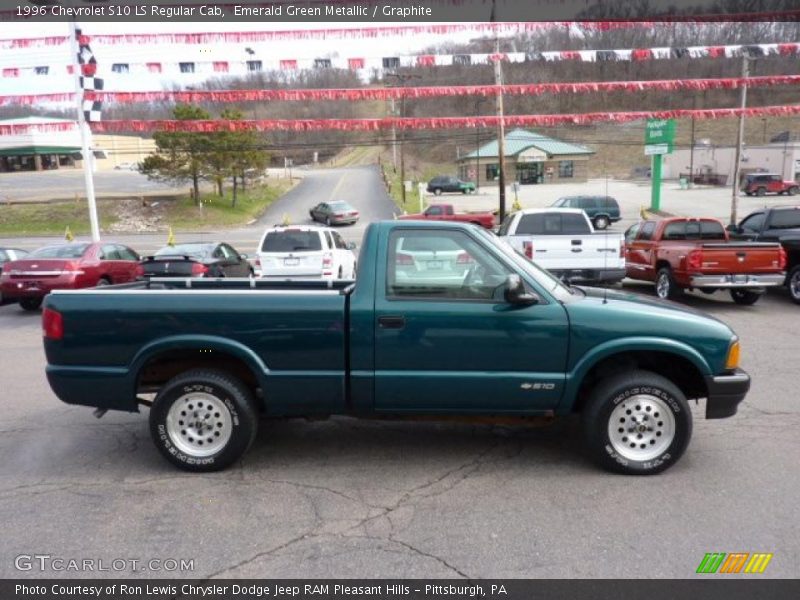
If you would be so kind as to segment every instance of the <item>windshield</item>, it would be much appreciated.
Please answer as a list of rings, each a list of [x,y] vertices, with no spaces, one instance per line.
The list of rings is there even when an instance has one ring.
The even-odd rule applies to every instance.
[[[498,249],[517,266],[530,276],[550,293],[559,301],[566,301],[574,298],[575,288],[571,288],[562,283],[560,280],[547,271],[538,266],[519,253],[501,239],[484,229],[476,227],[475,231]]]
[[[90,245],[88,244],[71,244],[68,245],[44,247],[37,250],[28,255],[27,258],[81,258]]]
[[[168,246],[161,249],[154,256],[181,256],[185,255],[195,258],[202,258],[209,255],[215,246],[212,244],[183,244],[172,246]]]
[[[333,202],[329,204],[330,208],[336,211],[347,211],[352,210],[351,206],[345,202],[341,201],[336,201],[338,202]]]
[[[264,252],[286,252],[309,251],[318,251],[322,250],[320,236],[318,231],[288,230],[271,232],[266,235],[261,250]]]

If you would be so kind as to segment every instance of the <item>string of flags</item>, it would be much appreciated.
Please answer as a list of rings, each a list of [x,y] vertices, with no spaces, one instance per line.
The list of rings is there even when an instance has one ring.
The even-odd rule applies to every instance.
[[[351,101],[428,98],[462,96],[496,97],[501,94],[515,96],[537,96],[547,94],[566,94],[656,91],[705,91],[715,89],[737,89],[745,85],[750,88],[800,84],[800,75],[772,75],[750,77],[623,81],[576,82],[555,82],[527,84],[448,86],[293,89],[157,91],[127,92],[85,90],[83,97],[86,105],[91,104],[98,112],[102,102],[114,102],[122,104],[150,102],[164,102],[199,103],[203,102],[226,103],[286,101],[329,101],[344,100]],[[56,94],[29,94],[0,96],[0,106],[16,104],[21,105],[31,105],[43,102],[68,102],[74,100],[74,93]]]
[[[788,116],[800,115],[800,104],[794,105],[766,106],[742,108],[686,109],[565,114],[508,115],[501,117],[492,115],[480,116],[449,117],[356,119],[271,119],[249,120],[111,120],[91,123],[91,130],[96,133],[135,133],[159,131],[178,132],[263,131],[289,131],[296,132],[329,130],[348,131],[388,131],[394,129],[409,130],[496,128],[502,123],[507,127],[551,127],[567,125],[588,125],[600,122],[621,123],[649,119],[693,118],[701,120],[735,117]],[[0,135],[13,135],[32,131],[61,131],[74,125],[68,122],[7,125],[0,124]]]
[[[654,60],[701,59],[780,57],[800,57],[800,42],[787,43],[641,48],[634,49],[539,51],[498,53],[428,54],[377,57],[281,58],[264,57],[256,60],[219,60],[116,62],[109,65],[107,72],[116,76],[154,74],[176,75],[203,74],[220,76],[269,71],[298,71],[325,68],[358,71],[382,71],[402,68],[489,65],[497,61],[512,63],[573,61],[578,62],[641,62]],[[53,76],[71,72],[70,64],[2,68],[0,75],[4,78],[15,78],[29,76]]]

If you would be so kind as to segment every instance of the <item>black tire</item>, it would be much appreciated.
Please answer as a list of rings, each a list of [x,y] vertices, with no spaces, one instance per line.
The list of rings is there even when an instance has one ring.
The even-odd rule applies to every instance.
[[[436,196],[440,196],[442,193],[442,192],[441,188],[435,188],[433,191]]]
[[[331,222],[330,217],[326,217],[325,221],[325,225],[328,227],[331,227]]]
[[[793,186],[788,189],[788,195],[793,196],[797,195],[800,190],[797,186]]]
[[[747,191],[747,192],[744,193],[748,196],[752,196],[752,192]]]
[[[715,293],[717,290],[717,288],[698,288],[701,292],[707,295],[711,295]]]
[[[340,266],[338,271],[338,275],[337,279],[342,280],[343,278],[343,267]]]
[[[174,465],[185,470],[197,472],[210,472],[224,469],[242,457],[254,441],[258,425],[258,413],[252,392],[240,380],[221,370],[205,369],[195,369],[176,376],[161,388],[152,406],[149,420],[152,439],[161,454]],[[213,427],[221,423],[220,430],[230,427],[230,436],[224,446],[209,456],[202,456],[197,444],[202,445],[204,440],[195,441],[191,436],[196,435],[197,427],[187,426],[188,434],[183,430],[176,435],[189,439],[179,439],[177,444],[171,435],[168,420],[170,410],[176,402],[187,402],[186,406],[194,408],[193,402],[199,402],[198,406],[202,409],[204,403],[211,399],[229,413],[215,412],[207,427]],[[202,430],[200,437],[218,431],[214,429]],[[192,400],[192,393],[201,394],[205,397]],[[197,449],[198,453],[187,451],[187,445]],[[188,414],[189,419],[198,414]],[[183,426],[183,421],[178,421],[179,426]],[[208,422],[204,418],[203,425]]]
[[[787,277],[786,284],[788,290],[791,298],[795,303],[800,304],[800,265],[795,265],[790,271]]]
[[[766,195],[766,189],[762,187],[761,187],[757,189],[756,194],[757,196],[762,197]]]
[[[19,301],[20,306],[25,310],[31,312],[39,310],[43,301],[43,298],[24,298]]]
[[[688,446],[692,432],[692,416],[687,400],[679,388],[669,380],[655,373],[637,370],[617,375],[601,382],[596,386],[582,412],[582,423],[585,442],[591,457],[598,465],[613,472],[631,475],[652,475],[662,472],[677,462]],[[652,445],[657,455],[650,457],[645,454]],[[672,438],[662,437],[661,433],[669,435],[671,430]],[[669,414],[661,415],[661,410],[668,410]],[[633,444],[634,448],[628,448],[629,439]],[[625,404],[634,399],[629,408]],[[642,455],[643,459],[637,459],[636,454]],[[631,438],[624,437],[631,432]]]
[[[733,289],[729,290],[732,300],[739,305],[752,305],[756,303],[762,294],[751,290],[741,289]]]
[[[674,300],[680,297],[683,291],[675,282],[669,267],[663,267],[657,272],[656,283],[656,294],[659,298],[664,299]],[[663,288],[659,286],[664,286]]]
[[[599,216],[594,218],[594,226],[596,230],[603,230],[609,227],[610,223],[608,217],[603,216]]]
[[[111,281],[108,277],[104,276],[97,281],[96,287],[102,287],[106,286],[111,285]]]

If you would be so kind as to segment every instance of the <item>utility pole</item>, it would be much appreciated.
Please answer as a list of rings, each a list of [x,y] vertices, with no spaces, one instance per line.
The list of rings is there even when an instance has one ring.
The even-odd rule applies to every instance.
[[[405,148],[405,128],[401,128],[400,137],[400,163],[401,195],[403,206],[405,206],[406,200],[405,175],[404,146]],[[422,78],[418,75],[414,74],[403,74],[394,72],[392,73],[386,73],[385,77],[396,77],[401,87],[405,87],[406,82],[410,79],[415,78]],[[402,93],[400,100],[400,118],[405,119],[405,95]]]
[[[475,190],[477,194],[480,189],[480,129],[476,126],[476,151],[475,174]],[[480,116],[479,109],[482,97],[476,97],[475,104],[475,109],[476,117]]]
[[[393,170],[396,174],[397,168],[397,144],[396,127],[393,123],[392,130],[392,158]],[[392,118],[396,117],[396,112],[395,101],[394,97],[390,97],[390,110]]]
[[[75,77],[75,89],[78,127],[81,135],[83,166],[86,194],[89,212],[92,241],[96,242],[100,240],[99,226],[93,178],[93,154],[91,153],[89,141],[90,131],[85,119],[83,107],[83,90],[80,82],[83,75],[78,59],[79,46],[78,45],[76,24],[74,20],[70,22],[70,45],[72,56],[69,64],[73,65]]]
[[[505,190],[505,158],[504,139],[505,133],[503,96],[502,92],[498,92],[496,98],[496,111],[499,118],[498,125],[498,149],[499,171],[499,205],[498,218],[501,223],[505,218],[506,205]],[[503,86],[502,70],[501,63],[499,56],[495,59],[494,69],[495,75],[495,86]],[[500,52],[500,44],[498,38],[495,45],[495,52],[498,56]]]
[[[731,205],[730,224],[735,225],[737,221],[738,198],[740,190],[739,176],[744,132],[744,110],[746,106],[747,90],[747,86],[745,82],[742,86],[740,94],[740,106],[742,113],[739,117],[739,123],[734,163],[734,167],[732,191]],[[742,57],[742,78],[749,78],[749,65],[748,58],[746,55]]]
[[[694,180],[693,171],[694,160],[695,138],[695,117],[692,115],[691,122],[690,161],[689,169],[689,173],[688,186],[691,189],[693,186],[693,178]],[[696,109],[696,96],[693,96],[693,110]]]

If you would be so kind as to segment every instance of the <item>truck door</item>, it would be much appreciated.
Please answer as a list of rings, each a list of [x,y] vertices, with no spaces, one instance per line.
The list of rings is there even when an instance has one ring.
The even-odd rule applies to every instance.
[[[444,413],[541,413],[556,406],[562,394],[568,346],[568,322],[561,304],[545,301],[528,307],[514,307],[505,302],[503,292],[507,275],[516,271],[502,256],[465,231],[409,228],[393,228],[378,255],[378,265],[375,294],[375,410],[389,412]]]
[[[653,243],[652,239],[656,224],[654,221],[647,221],[643,223],[638,231],[633,233],[634,238],[630,241],[626,241],[626,271],[630,277],[638,279],[653,279],[655,276],[655,262],[653,254]]]

